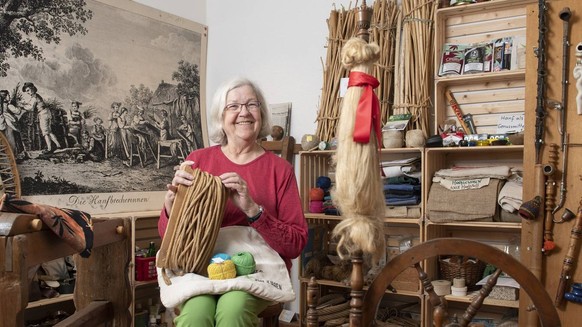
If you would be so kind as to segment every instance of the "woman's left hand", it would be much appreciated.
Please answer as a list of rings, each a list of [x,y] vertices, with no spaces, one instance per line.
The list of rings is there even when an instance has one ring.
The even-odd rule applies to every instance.
[[[220,175],[222,182],[225,187],[230,190],[230,195],[231,199],[235,205],[239,207],[247,216],[251,217],[257,214],[259,210],[259,206],[254,201],[249,194],[248,189],[247,182],[236,173],[232,172]]]

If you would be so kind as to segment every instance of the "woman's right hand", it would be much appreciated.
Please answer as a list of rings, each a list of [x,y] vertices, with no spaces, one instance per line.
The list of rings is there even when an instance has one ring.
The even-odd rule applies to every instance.
[[[176,171],[173,179],[171,184],[167,184],[167,191],[165,197],[164,203],[166,211],[169,217],[171,211],[172,205],[175,199],[177,190],[178,190],[178,185],[183,185],[188,186],[192,185],[193,175],[187,172],[182,168],[185,166],[190,166],[194,165],[194,161],[183,161],[180,165]]]

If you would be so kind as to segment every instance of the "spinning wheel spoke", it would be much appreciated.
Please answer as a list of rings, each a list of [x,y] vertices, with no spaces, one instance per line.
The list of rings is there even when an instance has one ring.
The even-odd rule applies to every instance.
[[[420,267],[420,263],[415,263],[414,266],[418,272],[419,278],[425,291],[427,292],[429,296],[429,300],[433,306],[433,307],[437,307],[442,303],[441,299],[436,293],[430,279],[425,271]]]
[[[4,134],[0,132],[0,186],[4,192],[15,196],[20,198],[21,192],[20,178],[18,171],[14,154],[10,145]]]
[[[497,269],[489,278],[487,282],[481,289],[478,295],[471,303],[463,315],[460,322],[461,326],[467,326],[481,307],[485,299],[490,293],[497,282],[498,278],[501,274],[501,270]]]

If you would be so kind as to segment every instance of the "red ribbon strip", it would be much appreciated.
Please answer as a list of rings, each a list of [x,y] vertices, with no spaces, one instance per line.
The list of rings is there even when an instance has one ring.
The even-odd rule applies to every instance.
[[[373,89],[377,88],[380,84],[376,78],[368,74],[360,72],[351,72],[349,75],[348,87],[357,86],[365,88],[359,101],[356,113],[353,137],[354,142],[361,143],[368,143],[370,140],[370,134],[373,127],[376,133],[378,145],[381,146],[381,139],[382,141],[380,122],[380,106],[379,101]]]

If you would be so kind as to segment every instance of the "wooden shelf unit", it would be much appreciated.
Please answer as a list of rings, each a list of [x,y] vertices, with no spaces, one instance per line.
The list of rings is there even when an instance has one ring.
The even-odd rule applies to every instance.
[[[526,32],[526,5],[537,2],[534,0],[494,0],[486,2],[438,9],[436,13],[435,30],[435,82],[434,93],[434,131],[446,119],[456,119],[453,111],[446,101],[445,93],[448,89],[453,93],[463,113],[472,115],[478,133],[495,133],[497,122],[499,115],[524,112],[525,92],[525,69],[518,69],[514,67],[510,70],[472,74],[438,76],[438,71],[441,64],[443,45],[447,43],[460,44],[470,44],[490,41],[494,39],[517,36],[525,40]]]
[[[310,227],[317,231],[318,237],[314,241],[319,245],[309,244],[303,254],[312,255],[329,250],[334,247],[330,240],[333,228],[343,217],[309,212],[309,190],[316,186],[317,176],[327,176],[334,180],[334,168],[332,162],[333,150],[325,150],[323,151],[304,151],[299,153],[300,175],[300,191],[302,203],[306,218]],[[424,209],[422,203],[418,205],[420,209],[420,217],[384,217],[385,234],[387,238],[415,239],[414,243],[419,242],[424,238],[423,231],[423,218]],[[385,300],[389,302],[416,306],[419,316],[424,309],[424,295],[421,290],[420,284],[414,270],[414,277],[409,284],[402,276],[411,271],[406,271],[393,282],[396,292],[386,291]],[[380,154],[380,160],[399,160],[419,157],[420,161],[419,167],[423,166],[424,152],[423,148],[403,148],[401,149],[381,149]],[[302,257],[299,261],[300,303],[300,321],[305,325],[306,307],[306,288],[310,278],[304,274],[306,259]],[[338,292],[349,293],[349,286],[344,282],[317,278],[323,294],[330,292]]]

